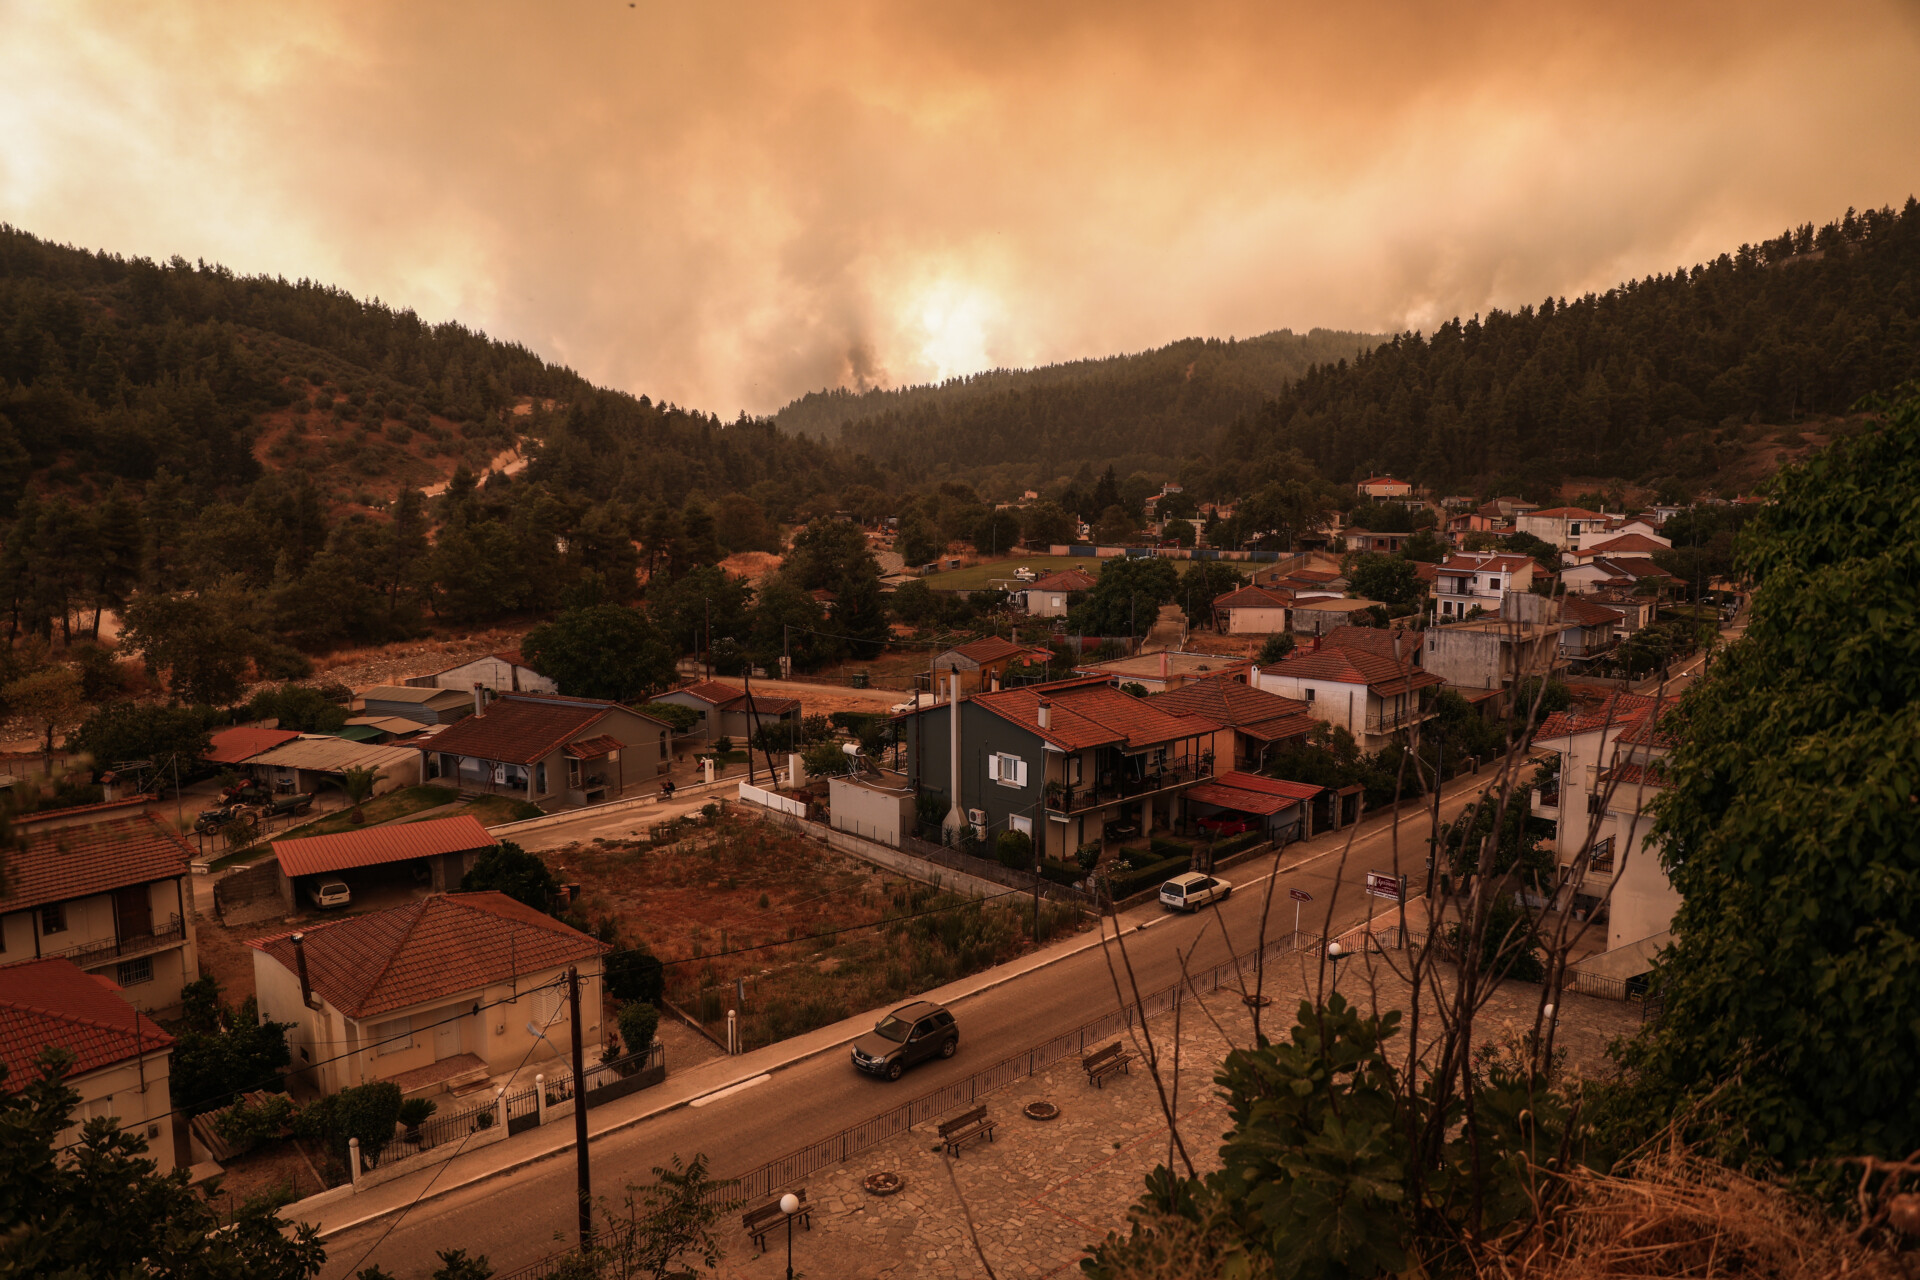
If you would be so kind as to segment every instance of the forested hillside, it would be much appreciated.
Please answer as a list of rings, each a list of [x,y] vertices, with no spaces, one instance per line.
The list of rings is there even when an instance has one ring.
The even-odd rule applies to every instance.
[[[1475,480],[1515,476],[1537,491],[1568,475],[1615,476],[1682,490],[1716,471],[1752,424],[1789,426],[1843,413],[1859,398],[1920,374],[1920,206],[1911,197],[1903,208],[1853,213],[1816,230],[1811,224],[1688,269],[1635,281],[1605,293],[1446,323],[1429,336],[1404,334],[1347,364],[1321,364],[1227,434],[1229,457],[1244,459],[1297,447],[1335,481],[1383,469],[1444,489],[1473,488]]]
[[[675,574],[734,550],[776,550],[777,527],[874,472],[841,464],[841,450],[788,437],[766,424],[721,420],[592,386],[571,371],[452,323],[438,325],[314,282],[240,277],[218,266],[130,259],[66,248],[0,225],[0,519],[0,594],[13,634],[61,635],[140,596],[191,592],[195,617],[177,623],[228,630],[271,667],[298,668],[280,649],[381,641],[416,631],[428,617],[459,624],[552,610],[573,599],[631,598],[642,566]],[[523,444],[531,460],[523,472],[477,482],[497,453]],[[447,485],[430,503],[420,491]]]
[[[1076,471],[1083,463],[1118,462],[1123,470],[1157,464],[1171,471],[1181,459],[1211,452],[1226,425],[1258,408],[1312,366],[1351,358],[1380,340],[1378,336],[1316,329],[1302,336],[1285,330],[1245,340],[1189,339],[1142,353],[1021,370],[995,370],[934,385],[856,393],[843,389],[812,393],[783,408],[772,420],[782,429],[841,442],[885,465],[903,469],[916,479],[952,476],[977,479],[991,468],[1005,467],[1024,484]]]

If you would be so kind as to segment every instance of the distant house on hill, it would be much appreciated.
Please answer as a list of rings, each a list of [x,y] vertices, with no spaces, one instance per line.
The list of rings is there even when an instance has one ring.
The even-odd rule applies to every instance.
[[[1406,498],[1414,492],[1411,483],[1383,475],[1375,475],[1361,481],[1357,486],[1359,492],[1368,497],[1378,499]]]
[[[1096,582],[1092,576],[1078,569],[1069,569],[1047,574],[1014,594],[1024,596],[1026,613],[1031,617],[1065,617],[1073,595],[1092,590]]]
[[[784,721],[797,724],[802,715],[802,704],[798,699],[755,692],[750,699],[745,687],[718,680],[705,680],[657,695],[648,700],[650,705],[674,705],[692,709],[698,716],[689,736],[709,743],[724,736],[739,744],[749,743],[756,727],[765,728]]]

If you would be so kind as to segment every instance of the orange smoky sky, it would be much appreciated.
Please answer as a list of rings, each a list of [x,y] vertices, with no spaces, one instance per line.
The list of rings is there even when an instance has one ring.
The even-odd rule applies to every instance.
[[[1054,4],[820,0],[805,4],[524,3],[39,5],[0,0],[0,219],[49,238],[131,254],[204,258],[244,271],[310,277],[520,342],[603,383],[722,413],[765,412],[822,385],[887,385],[1142,348],[1189,335],[1248,335],[1286,326],[1392,330],[1608,285],[1920,189],[1920,23],[1912,3],[1836,0],[1824,5],[1643,3]]]

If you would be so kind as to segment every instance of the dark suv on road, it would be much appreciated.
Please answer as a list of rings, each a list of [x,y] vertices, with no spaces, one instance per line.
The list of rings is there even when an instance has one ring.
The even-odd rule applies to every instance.
[[[863,1072],[896,1081],[906,1068],[933,1057],[951,1058],[957,1049],[958,1035],[953,1015],[943,1007],[932,1002],[920,1001],[900,1007],[877,1023],[875,1030],[854,1041],[851,1054],[853,1065]]]

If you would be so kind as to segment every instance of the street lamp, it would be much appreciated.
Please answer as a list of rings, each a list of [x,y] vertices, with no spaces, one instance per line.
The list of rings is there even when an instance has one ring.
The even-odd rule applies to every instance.
[[[1337,987],[1340,962],[1347,960],[1352,958],[1352,952],[1345,948],[1338,942],[1328,944],[1327,953],[1329,961],[1333,967],[1332,991],[1337,994]]]
[[[782,1195],[778,1203],[781,1210],[786,1216],[787,1236],[787,1280],[793,1280],[794,1273],[792,1262],[792,1227],[794,1217],[798,1212],[802,1204],[796,1195],[790,1192]]]

